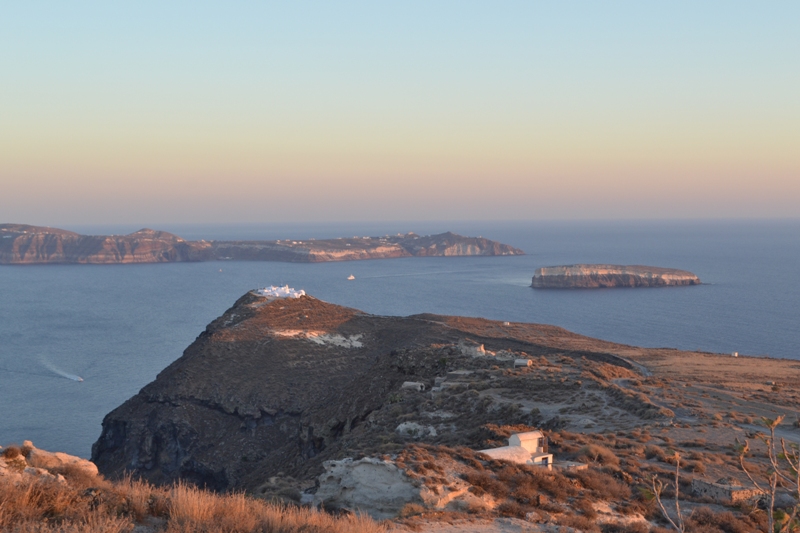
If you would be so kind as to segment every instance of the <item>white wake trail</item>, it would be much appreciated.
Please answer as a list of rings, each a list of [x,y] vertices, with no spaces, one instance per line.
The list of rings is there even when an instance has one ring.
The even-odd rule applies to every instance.
[[[62,371],[56,367],[51,363],[43,358],[40,358],[40,363],[46,368],[52,372],[60,376],[73,381],[80,382],[84,382],[83,378],[77,375]]]

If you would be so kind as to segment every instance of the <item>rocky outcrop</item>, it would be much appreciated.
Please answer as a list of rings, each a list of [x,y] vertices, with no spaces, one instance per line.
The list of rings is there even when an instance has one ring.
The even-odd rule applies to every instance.
[[[95,464],[85,459],[60,452],[50,452],[36,448],[31,441],[25,441],[22,447],[10,446],[4,449],[0,446],[0,477],[20,478],[26,476],[32,476],[61,482],[65,482],[64,475],[80,475],[86,478],[93,478],[98,475],[98,470]]]
[[[81,264],[138,263],[224,260],[280,261],[293,262],[317,262],[391,258],[417,256],[523,255],[521,250],[487,239],[461,236],[451,233],[422,237],[412,233],[394,236],[300,241],[281,240],[275,241],[187,241],[167,232],[144,229],[127,235],[89,236],[54,228],[14,224],[1,224],[0,229],[0,264],[77,263]]]
[[[393,461],[368,457],[355,461],[349,458],[338,461],[327,461],[323,464],[325,471],[319,478],[319,486],[314,496],[314,502],[316,506],[334,509],[349,509],[366,512],[376,519],[386,519],[396,517],[407,503],[422,502],[419,484],[415,484]]]
[[[599,288],[622,287],[652,287],[696,285],[701,283],[699,278],[691,272],[675,269],[634,265],[630,266],[598,264],[578,264],[573,265],[546,267],[537,269],[532,279],[532,287],[548,289],[563,288]]]
[[[420,476],[411,465],[406,463],[399,456],[393,459],[366,457],[356,460],[349,458],[337,461],[328,461],[324,463],[325,472],[319,476],[313,502],[315,506],[333,510],[343,510],[366,513],[375,519],[388,519],[397,517],[409,505],[432,510],[458,511],[494,508],[496,503],[492,497],[463,479],[465,468],[449,457],[434,459],[425,463],[436,471],[429,479]],[[473,456],[473,464],[480,464]]]
[[[497,445],[486,441],[480,428],[486,424],[537,425],[542,422],[538,408],[522,406],[518,396],[523,389],[530,401],[563,402],[573,389],[563,384],[568,372],[536,374],[514,368],[514,360],[565,352],[524,338],[545,339],[552,332],[562,338],[570,333],[549,326],[515,325],[516,335],[484,336],[476,331],[498,332],[501,322],[426,315],[406,317],[380,317],[324,302],[307,295],[285,299],[264,297],[250,291],[210,325],[182,355],[136,395],[105,417],[101,436],[93,446],[92,458],[103,474],[113,477],[129,472],[156,483],[185,479],[219,490],[234,488],[256,491],[268,479],[279,474],[304,482],[321,474],[323,461],[398,451],[407,443],[424,442],[481,449]],[[589,352],[569,352],[585,365],[614,356]],[[594,388],[605,406],[619,403],[595,384]],[[461,350],[461,346],[485,345],[483,352]],[[494,382],[492,394],[482,393],[489,381]],[[557,424],[563,425],[571,416],[561,413]],[[586,367],[574,368],[576,381]],[[403,386],[410,381],[422,386]]]

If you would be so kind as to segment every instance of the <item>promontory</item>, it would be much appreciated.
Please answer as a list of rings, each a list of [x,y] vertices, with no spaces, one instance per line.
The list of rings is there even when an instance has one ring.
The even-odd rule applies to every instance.
[[[489,256],[524,255],[523,251],[508,245],[480,237],[468,237],[449,232],[435,235],[423,236],[411,233],[373,237],[361,237],[315,240],[239,240],[235,241],[207,240],[187,241],[176,235],[162,231],[144,229],[125,235],[83,235],[62,229],[16,224],[0,224],[0,264],[43,264],[47,263],[82,264],[147,263],[228,260],[302,262],[318,262],[434,256]]]
[[[688,271],[669,268],[635,265],[581,264],[545,267],[537,269],[532,279],[532,287],[545,289],[568,288],[600,288],[623,287],[652,287],[697,285],[701,283],[700,279],[694,274]]]
[[[445,510],[447,519],[502,516],[536,528],[482,528],[469,531],[566,531],[601,532],[592,520],[603,520],[603,531],[663,531],[652,526],[664,523],[652,496],[653,479],[673,480],[680,456],[681,505],[706,521],[686,532],[710,532],[705,523],[737,524],[726,531],[767,531],[753,521],[755,502],[744,508],[744,500],[759,497],[731,449],[745,437],[756,443],[765,435],[753,421],[770,418],[788,447],[799,441],[794,422],[775,415],[800,409],[797,391],[800,372],[796,361],[628,346],[582,336],[554,326],[441,315],[380,316],[326,302],[287,287],[271,287],[248,292],[204,330],[182,355],[139,392],[107,415],[91,456],[100,473],[111,479],[140,479],[169,487],[178,480],[221,491],[243,491],[255,497],[354,513],[365,512],[379,519],[413,515],[423,518]],[[769,475],[769,461],[762,452],[742,458],[760,480]],[[449,533],[467,529],[424,528],[415,531]],[[797,501],[786,491],[784,509]],[[547,467],[533,459],[553,460]]]

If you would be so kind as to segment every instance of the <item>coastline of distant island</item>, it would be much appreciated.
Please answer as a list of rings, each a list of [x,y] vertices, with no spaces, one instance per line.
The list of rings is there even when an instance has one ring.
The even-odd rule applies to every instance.
[[[702,281],[694,274],[685,270],[637,265],[579,264],[547,267],[537,269],[532,279],[531,287],[539,289],[595,288],[634,287],[654,287],[699,285]]]
[[[83,235],[62,229],[18,224],[0,224],[0,264],[107,264],[185,262],[228,260],[297,262],[307,263],[409,257],[500,256],[524,255],[523,251],[508,245],[480,237],[467,237],[450,232],[426,236],[411,233],[370,237],[294,240],[238,240],[234,241],[208,240],[189,241],[170,233],[146,228],[127,235]]]

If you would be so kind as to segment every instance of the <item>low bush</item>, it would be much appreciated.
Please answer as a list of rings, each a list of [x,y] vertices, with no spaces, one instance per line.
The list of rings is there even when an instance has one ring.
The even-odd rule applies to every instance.
[[[22,456],[22,451],[20,447],[12,445],[3,449],[1,454],[4,459],[8,460],[12,460]]]
[[[497,479],[488,472],[469,472],[462,475],[464,480],[478,488],[483,492],[487,493],[496,499],[501,500],[505,499],[509,494],[509,489],[507,485]]]
[[[599,525],[592,519],[585,516],[572,514],[560,516],[558,520],[559,525],[573,528],[586,533],[602,533]]]
[[[527,510],[523,506],[518,503],[514,501],[508,501],[498,506],[497,511],[503,516],[507,516],[517,518],[525,518]]]
[[[763,513],[756,515],[736,515],[730,511],[716,512],[707,507],[699,507],[693,511],[686,521],[686,529],[687,533],[751,533],[754,531],[761,531],[766,529],[766,518]]]
[[[415,503],[408,503],[400,510],[399,515],[400,518],[407,518],[413,516],[419,515],[425,512],[425,507],[419,504]]]
[[[586,462],[596,462],[606,466],[618,467],[620,463],[619,459],[615,453],[605,446],[594,444],[588,444],[579,450],[577,459]]]
[[[645,457],[648,459],[655,459],[662,462],[666,461],[667,456],[663,449],[658,446],[654,445],[647,445],[645,448]]]
[[[589,470],[577,471],[572,475],[579,480],[583,487],[593,492],[597,497],[602,499],[627,500],[631,497],[631,491],[629,486],[621,482],[609,475],[594,469],[587,469]]]

